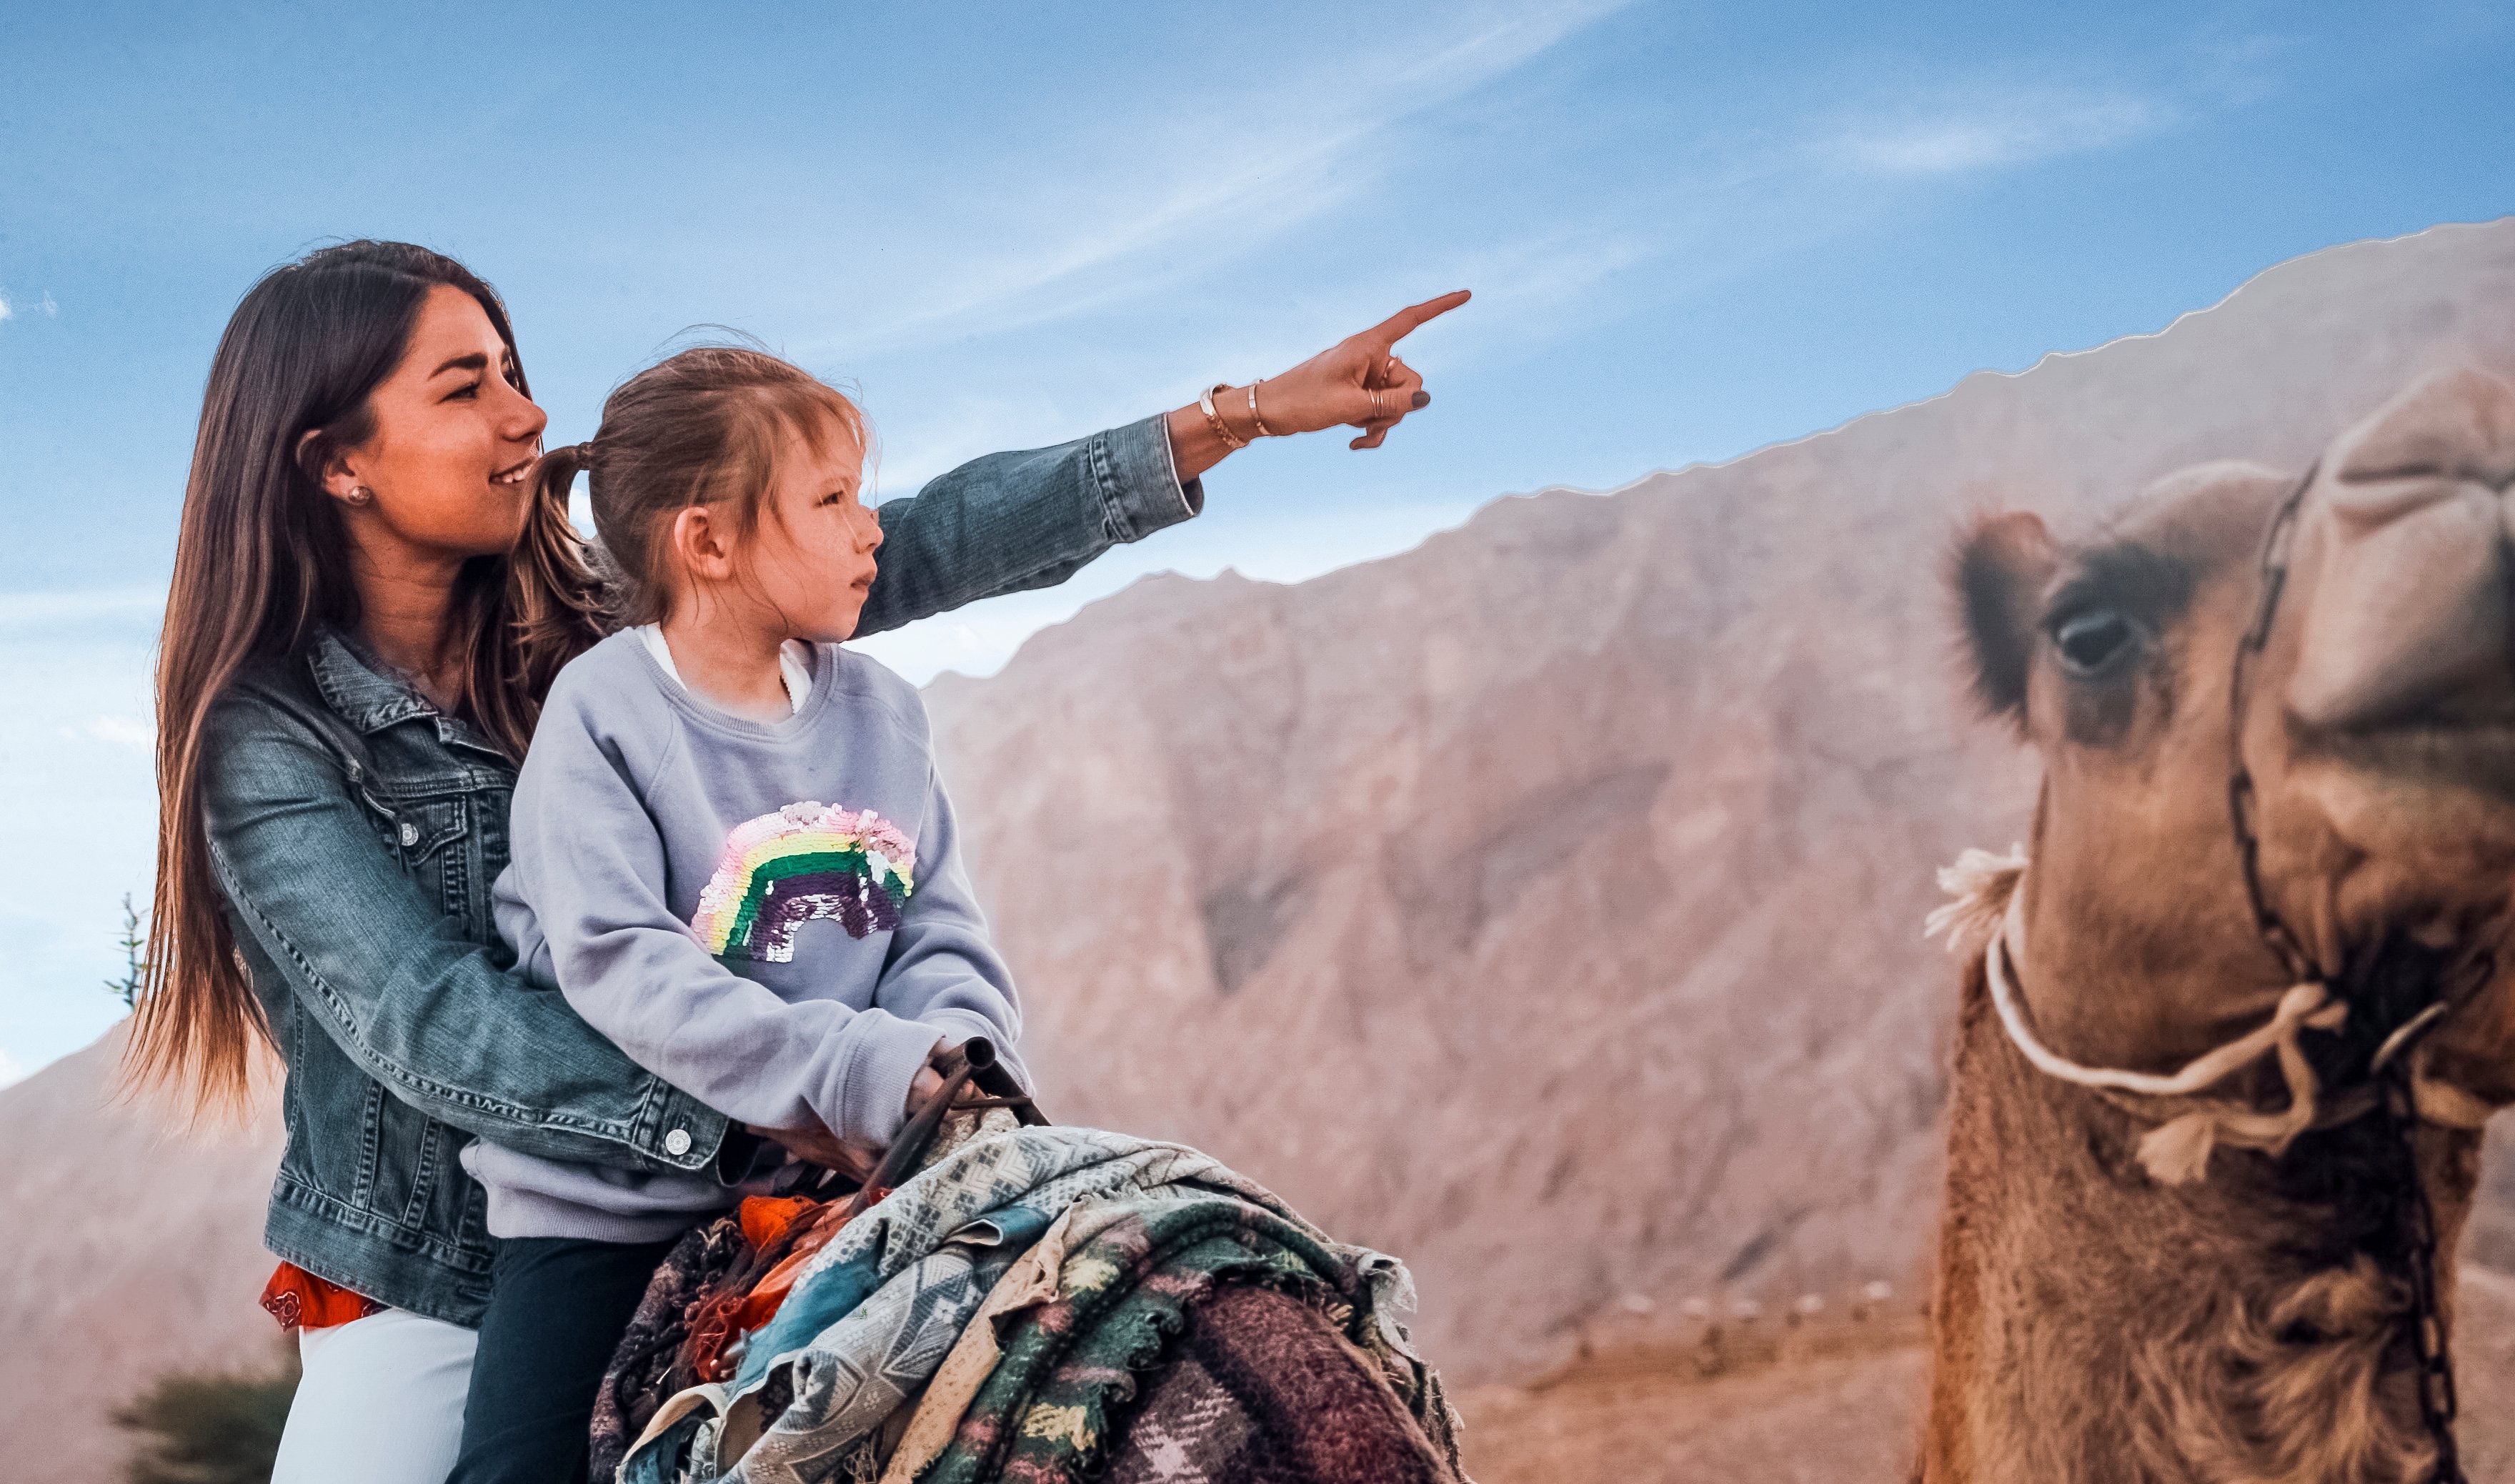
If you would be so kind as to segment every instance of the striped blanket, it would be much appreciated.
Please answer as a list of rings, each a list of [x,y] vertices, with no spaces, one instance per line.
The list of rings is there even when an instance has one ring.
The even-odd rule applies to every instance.
[[[624,1484],[692,1484],[716,1480],[780,1484],[877,1479],[924,1390],[1013,1265],[1055,1225],[1064,1258],[1029,1308],[989,1316],[1003,1351],[936,1456],[921,1460],[920,1483],[1099,1471],[1117,1417],[1140,1391],[1133,1379],[1165,1363],[1191,1311],[1226,1288],[1255,1287],[1293,1298],[1379,1374],[1376,1381],[1411,1415],[1445,1471],[1456,1469],[1451,1419],[1432,1373],[1414,1355],[1398,1318],[1412,1305],[1411,1284],[1394,1258],[1334,1243],[1259,1187],[1193,1149],[1092,1130],[1047,1126],[995,1134],[956,1149],[851,1222],[815,1255],[772,1321],[743,1340],[731,1381],[688,1387],[653,1408],[617,1474]]]

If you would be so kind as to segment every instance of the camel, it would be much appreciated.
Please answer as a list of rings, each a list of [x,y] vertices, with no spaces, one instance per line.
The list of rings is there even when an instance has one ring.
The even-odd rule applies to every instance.
[[[2515,962],[2507,951],[2515,874],[2515,385],[2476,370],[2430,375],[2339,437],[2306,475],[2216,463],[2166,477],[2091,539],[2062,544],[2031,514],[1984,517],[1958,542],[1950,571],[1978,700],[2041,754],[2043,780],[2023,860],[1973,859],[1953,881],[1967,898],[1948,919],[1964,953],[1919,1481],[2454,1481],[2450,1398],[2422,1361],[2450,1324],[2455,1242],[2472,1201],[2483,1119],[2515,1098]],[[2421,1285],[2433,1288],[2434,1330],[2423,1347]]]

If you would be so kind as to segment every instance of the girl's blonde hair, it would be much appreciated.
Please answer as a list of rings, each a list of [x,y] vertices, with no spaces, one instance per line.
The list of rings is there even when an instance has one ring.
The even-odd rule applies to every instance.
[[[625,625],[659,621],[670,601],[667,531],[677,512],[693,505],[728,506],[740,537],[750,536],[774,478],[774,459],[786,435],[799,435],[818,455],[835,429],[867,447],[865,419],[851,398],[792,364],[761,350],[737,347],[704,347],[681,351],[629,380],[610,393],[595,439],[548,454],[534,474],[534,507],[562,509],[578,472],[587,473],[592,515],[614,580],[614,618]]]

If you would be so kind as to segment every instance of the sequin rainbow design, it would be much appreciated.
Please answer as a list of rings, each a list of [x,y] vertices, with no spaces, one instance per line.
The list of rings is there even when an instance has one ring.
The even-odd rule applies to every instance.
[[[892,824],[870,810],[856,812],[807,800],[747,821],[731,831],[718,868],[702,893],[690,926],[710,953],[718,958],[791,963],[795,930],[803,922],[835,919],[853,938],[898,928],[901,911],[913,891],[914,844]]]

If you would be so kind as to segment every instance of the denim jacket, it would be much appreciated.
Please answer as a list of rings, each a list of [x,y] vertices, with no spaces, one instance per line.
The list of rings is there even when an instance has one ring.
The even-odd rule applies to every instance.
[[[269,1249],[309,1271],[393,1307],[474,1327],[485,1305],[490,1256],[481,1195],[455,1156],[476,1134],[528,1153],[633,1168],[739,1175],[757,1144],[722,1117],[632,1062],[551,993],[515,972],[491,922],[490,887],[507,863],[512,763],[478,732],[369,665],[341,636],[325,633],[300,653],[257,661],[221,696],[207,719],[201,777],[211,857],[236,945],[285,1059],[285,1148],[265,1229]],[[1203,491],[1178,481],[1158,417],[1054,448],[983,457],[881,509],[886,544],[858,632],[878,632],[988,596],[1055,584],[1109,548],[1194,515]]]

